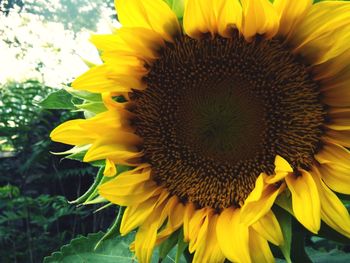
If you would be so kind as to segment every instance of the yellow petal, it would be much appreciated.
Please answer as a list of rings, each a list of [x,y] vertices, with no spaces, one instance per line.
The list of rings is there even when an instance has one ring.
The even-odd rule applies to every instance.
[[[216,227],[218,215],[216,215],[212,213],[210,213],[207,218],[208,218],[208,225],[205,237],[202,238],[195,252],[193,260],[193,263],[220,263],[224,262],[225,258],[218,244],[216,234]]]
[[[116,181],[109,181],[99,187],[99,194],[111,202],[119,205],[124,206],[134,205],[142,202],[160,193],[161,189],[157,187],[155,183],[151,181],[146,181],[148,182],[133,185],[119,186]]]
[[[318,233],[320,226],[320,202],[318,190],[313,178],[310,173],[302,169],[299,176],[294,175],[290,175],[286,177],[286,182],[289,189],[292,195],[292,205],[294,214],[297,220],[309,230],[314,233]]]
[[[346,194],[350,194],[350,168],[338,165],[339,164],[334,164],[328,163],[330,164],[324,164],[319,167],[319,170],[324,181],[331,189],[337,192]]]
[[[277,219],[272,211],[270,210],[267,214],[260,218],[257,222],[252,225],[252,228],[264,238],[272,243],[277,246],[279,246],[283,244],[283,237],[281,229]]]
[[[321,64],[318,64],[313,67],[313,78],[321,83],[321,89],[331,87],[340,82],[342,78],[343,80],[345,75],[349,81],[349,64],[347,63],[350,59],[350,48],[332,59],[331,58]]]
[[[150,62],[158,58],[159,54],[158,52],[161,47],[164,46],[164,42],[161,36],[157,33],[151,30],[144,28],[129,28],[121,27],[115,34],[101,35],[92,35],[90,40],[98,49],[102,51],[104,55],[103,57],[114,56],[124,57],[125,56],[133,56]]]
[[[72,87],[78,90],[84,90],[96,93],[109,92],[116,92],[118,93],[131,91],[131,88],[136,89],[144,89],[145,85],[142,81],[142,77],[148,73],[144,66],[143,62],[135,57],[123,57],[119,56],[117,57],[109,57],[108,64],[94,67],[79,77],[72,83]]]
[[[312,0],[275,0],[273,3],[278,14],[280,20],[280,24],[278,34],[281,36],[287,37],[294,29],[299,21],[303,19],[305,15],[311,6],[313,2]]]
[[[304,19],[302,19],[294,33],[290,39],[296,47],[296,51],[301,52],[313,64],[320,64],[340,55],[350,47],[346,44],[350,39],[350,26],[349,22],[350,16],[350,3],[343,1],[322,1],[312,6]]]
[[[140,203],[133,206],[128,206],[125,211],[122,220],[120,228],[121,235],[125,235],[145,222],[145,221],[150,215],[154,210],[155,207],[157,203],[158,197],[156,196],[145,201]]]
[[[111,160],[107,158],[106,161],[104,172],[104,176],[111,177],[115,175],[116,175],[117,171],[116,167],[112,160]]]
[[[348,130],[343,130],[341,131],[331,130],[330,129],[326,131],[325,138],[328,140],[338,144],[346,147],[350,147],[350,131]]]
[[[349,72],[342,72],[343,76],[344,77],[340,78],[337,76],[333,78],[330,78],[330,80],[324,81],[321,85],[321,87],[324,87],[322,91],[322,102],[331,106],[338,107],[349,107],[350,105],[350,92],[348,88],[348,87],[350,83],[350,70],[349,68]]]
[[[160,195],[152,197],[141,203],[132,206],[128,206],[125,211],[122,220],[120,230],[121,234],[124,235],[128,233],[132,230],[141,225],[153,214],[155,209],[161,206],[163,207],[159,213],[158,218],[160,218],[160,215],[163,210],[166,201],[169,194],[167,191],[162,191]],[[164,219],[164,217],[161,218]]]
[[[161,243],[166,239],[174,232],[179,228],[180,228],[183,223],[184,219],[185,206],[180,202],[176,199],[176,202],[172,205],[169,200],[168,204],[169,204],[166,209],[168,220],[167,225],[161,231],[157,236],[157,239],[156,244],[160,244]],[[178,199],[174,195],[173,198]]]
[[[192,253],[195,251],[195,255],[193,261],[196,262],[200,262],[200,261],[203,257],[203,255],[202,255],[204,251],[207,234],[208,230],[209,222],[209,217],[207,213],[203,221],[199,226],[199,230],[196,238],[194,242],[193,243],[191,239],[189,245],[189,252]]]
[[[83,162],[89,162],[97,160],[102,160],[108,158],[112,160],[113,162],[123,164],[130,164],[128,165],[136,164],[132,161],[143,155],[142,153],[137,151],[137,149],[134,149],[121,144],[121,142],[112,141],[116,138],[103,138],[95,141],[93,145],[89,149],[84,158]],[[122,134],[124,135],[119,138],[125,138],[127,142],[129,139],[131,143],[133,140],[136,146],[138,138],[134,134],[130,133],[126,134],[127,133],[116,133],[115,137]]]
[[[347,209],[338,197],[322,182],[321,177],[317,169],[314,170],[316,171],[312,174],[315,181],[319,190],[321,205],[321,217],[324,222],[337,231],[342,234],[350,238],[350,216]]]
[[[79,145],[92,144],[96,140],[101,138],[110,137],[115,139],[115,142],[117,142],[119,137],[115,135],[117,131],[120,137],[125,137],[135,138],[134,135],[129,136],[129,131],[132,131],[129,127],[127,119],[129,115],[121,105],[120,107],[100,113],[93,117],[88,119],[79,119],[68,121],[55,128],[50,135],[53,140],[73,145]],[[127,142],[123,138],[123,143]]]
[[[324,141],[324,143],[322,149],[315,155],[315,159],[321,164],[338,164],[342,166],[350,168],[350,151],[349,151],[341,145],[327,141]]]
[[[102,66],[97,66],[92,68],[88,71],[76,79],[72,84],[73,87],[78,90],[84,90],[96,93],[107,92],[113,91],[114,92],[129,92],[132,88],[129,86],[124,86],[118,83],[114,79],[106,77],[112,72],[104,65]]]
[[[184,218],[184,224],[183,228],[184,234],[184,241],[188,242],[190,239],[190,229],[189,224],[192,217],[195,211],[195,207],[193,203],[192,202],[188,202],[185,207]]]
[[[118,18],[122,25],[126,27],[139,27],[149,29],[154,31],[160,34],[166,41],[173,42],[173,36],[180,33],[180,27],[177,18],[175,14],[165,2],[161,0],[115,0],[116,9],[117,9]]]
[[[249,251],[249,236],[248,227],[240,223],[240,209],[226,208],[220,213],[216,227],[216,231],[218,242],[222,251],[226,258],[233,262],[243,262],[247,263],[251,262]]]
[[[350,130],[350,108],[346,107],[348,108],[332,108],[328,110],[328,116],[330,117],[330,121],[331,122],[327,123],[327,127],[328,127],[335,130]]]
[[[265,263],[275,262],[275,261],[269,246],[267,240],[259,235],[254,229],[250,228],[249,231],[249,248],[251,252],[250,254],[251,256],[252,262]]]
[[[74,145],[83,145],[90,144],[95,140],[96,136],[95,134],[90,132],[91,131],[86,131],[79,125],[85,121],[84,119],[77,119],[75,120],[71,120],[64,123],[55,128],[51,133],[50,136],[53,141],[60,142],[67,144]]]
[[[142,164],[131,170],[126,171],[118,175],[118,177],[112,180],[118,181],[117,182],[117,184],[124,185],[133,185],[142,183],[151,179],[151,169],[149,164]]]
[[[230,28],[237,27],[239,30],[241,26],[242,14],[242,8],[238,0],[219,0],[215,1],[199,0],[187,0],[185,6],[183,22],[185,33],[193,38],[201,38],[204,34],[209,33],[213,36],[218,33],[222,36],[226,37],[230,37]]]
[[[247,225],[251,225],[258,221],[258,220],[269,212],[274,202],[278,195],[278,194],[282,192],[284,188],[284,183],[278,187],[271,185],[265,185],[264,180],[264,176],[262,173],[258,178],[256,182],[256,186],[246,199],[242,208],[241,215],[241,222]]]
[[[240,32],[242,25],[242,9],[241,5],[238,0],[222,0],[218,1],[213,1],[215,4],[215,12],[218,30],[218,32],[221,36],[225,37],[229,37],[231,28],[237,28]]]
[[[270,1],[266,0],[241,0],[243,8],[243,26],[242,31],[245,38],[249,40],[257,34],[264,35],[268,38],[271,38],[276,35],[279,27],[279,18],[277,13],[274,7]]]
[[[293,172],[293,168],[290,165],[285,159],[278,155],[277,155],[274,162],[275,166],[275,174],[271,175],[269,175],[264,178],[266,183],[270,184],[274,184],[280,181],[286,177],[289,173]]]
[[[203,208],[195,211],[189,223],[189,250],[191,254],[196,248],[198,243],[202,237],[205,233],[208,225],[207,217],[208,213],[208,209],[207,208]]]
[[[111,202],[119,205],[124,206],[134,205],[142,202],[160,193],[161,189],[156,184],[156,183],[150,180],[142,183],[136,184],[118,184],[118,177],[98,187],[99,194]]]
[[[153,251],[156,241],[157,231],[164,221],[164,218],[160,216],[163,211],[165,204],[160,204],[152,213],[148,219],[141,225],[136,234],[135,239],[135,252],[136,256],[140,262],[149,263],[151,259]]]

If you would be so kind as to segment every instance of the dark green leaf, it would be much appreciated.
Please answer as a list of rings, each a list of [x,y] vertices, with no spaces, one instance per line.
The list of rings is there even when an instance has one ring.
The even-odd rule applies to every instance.
[[[95,234],[90,234],[86,237],[79,237],[71,241],[70,244],[63,246],[59,252],[55,252],[50,256],[49,256],[44,259],[44,263],[97,263],[95,262],[102,263],[128,263],[137,262],[132,252],[130,252],[129,247],[134,238],[133,234],[124,237],[118,236],[112,239],[109,239],[101,242],[100,246],[95,250],[94,249],[97,243],[104,235],[104,233],[100,232]]]
[[[313,263],[346,263],[350,262],[350,256],[349,254],[339,250],[335,249],[329,252],[323,252],[310,248],[306,248],[307,253],[310,257],[311,258]]]
[[[319,236],[324,237],[328,239],[332,240],[339,243],[346,244],[350,244],[350,239],[344,236],[330,227],[326,224],[322,222],[320,230],[318,234]]]

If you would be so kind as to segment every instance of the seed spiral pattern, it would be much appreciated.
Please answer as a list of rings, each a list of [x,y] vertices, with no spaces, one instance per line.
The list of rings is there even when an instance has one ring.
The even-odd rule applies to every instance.
[[[289,51],[287,47],[278,39],[264,40],[258,36],[251,42],[247,42],[235,32],[233,37],[229,39],[218,37],[195,40],[185,36],[179,37],[173,44],[169,43],[161,52],[160,58],[149,66],[149,74],[144,78],[147,88],[143,91],[134,91],[130,93],[129,109],[135,116],[132,122],[136,134],[144,140],[141,149],[144,153],[143,160],[151,165],[153,180],[167,188],[170,193],[177,196],[184,202],[191,201],[199,207],[211,207],[218,210],[231,206],[241,206],[254,187],[256,179],[261,173],[273,174],[275,156],[279,155],[286,159],[296,171],[300,168],[309,169],[314,161],[314,154],[318,151],[326,114],[325,108],[320,101],[320,94],[318,86],[309,73],[306,65]]]

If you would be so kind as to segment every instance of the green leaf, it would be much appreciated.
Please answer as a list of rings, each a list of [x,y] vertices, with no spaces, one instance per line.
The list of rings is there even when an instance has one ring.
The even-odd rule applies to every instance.
[[[70,110],[75,109],[75,107],[72,101],[72,95],[67,92],[66,90],[62,89],[49,94],[44,100],[42,100],[39,104],[40,106],[45,109],[66,109]]]
[[[70,244],[63,246],[59,252],[55,252],[50,256],[49,256],[44,259],[44,263],[97,263],[95,262],[102,263],[128,263],[137,262],[135,258],[133,253],[130,252],[129,247],[130,243],[134,240],[134,235],[130,234],[124,237],[118,236],[112,239],[109,239],[101,242],[100,246],[95,250],[94,249],[97,243],[104,235],[104,233],[100,232],[94,234],[90,234],[86,237],[79,237],[71,241]]]

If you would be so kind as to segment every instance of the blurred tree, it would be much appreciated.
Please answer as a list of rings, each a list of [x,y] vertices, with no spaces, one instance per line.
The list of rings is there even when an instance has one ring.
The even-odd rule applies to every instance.
[[[50,131],[60,123],[69,119],[78,117],[81,113],[65,111],[50,111],[42,109],[38,106],[38,102],[44,98],[53,89],[35,80],[28,80],[22,83],[12,81],[0,88],[0,228],[0,254],[1,262],[23,262],[27,263],[42,262],[43,257],[49,254],[78,234],[86,234],[101,229],[105,229],[113,219],[115,213],[114,209],[108,209],[97,217],[92,211],[97,207],[82,207],[78,208],[68,203],[66,199],[73,200],[87,189],[96,173],[96,168],[86,164],[73,161],[49,153],[65,151],[69,147],[54,143],[49,138]]]
[[[3,14],[8,15],[11,9],[17,9],[21,10],[23,6],[23,1],[21,0],[0,0],[0,12],[5,13]]]
[[[0,11],[6,15],[10,13],[11,9],[18,12],[25,12],[41,16],[45,21],[52,22],[58,22],[64,24],[66,29],[78,32],[83,29],[96,30],[96,26],[101,14],[103,8],[107,8],[114,9],[114,0],[58,0],[54,1],[36,0],[0,0]]]

